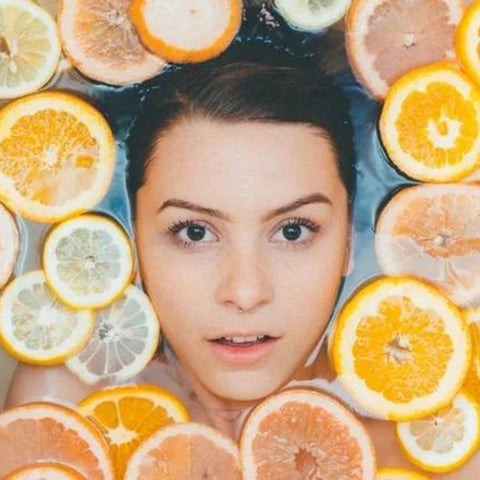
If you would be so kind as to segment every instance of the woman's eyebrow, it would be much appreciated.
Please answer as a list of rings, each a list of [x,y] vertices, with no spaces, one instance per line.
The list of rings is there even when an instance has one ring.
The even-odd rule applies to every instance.
[[[331,200],[322,193],[314,193],[296,200],[292,202],[266,213],[261,220],[265,222],[275,217],[299,208],[302,206],[313,203],[319,203],[332,205]],[[185,200],[177,199],[169,199],[164,202],[157,211],[157,215],[159,213],[168,207],[175,207],[189,210],[215,217],[227,221],[231,221],[231,218],[226,214],[218,210],[202,206]]]

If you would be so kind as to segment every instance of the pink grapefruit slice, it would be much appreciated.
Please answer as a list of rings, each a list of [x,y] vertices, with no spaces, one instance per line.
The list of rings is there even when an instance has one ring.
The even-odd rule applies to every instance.
[[[16,224],[11,215],[1,203],[0,205],[0,289],[4,286],[11,277],[18,254],[19,250],[19,232]]]
[[[5,480],[86,480],[84,476],[81,475],[76,471],[61,464],[47,463],[42,463],[26,466],[7,476]]]

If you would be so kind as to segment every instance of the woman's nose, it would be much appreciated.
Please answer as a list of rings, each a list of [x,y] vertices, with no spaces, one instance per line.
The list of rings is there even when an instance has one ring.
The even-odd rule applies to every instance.
[[[273,289],[267,271],[265,259],[257,252],[252,249],[244,251],[229,252],[223,260],[221,267],[221,278],[216,293],[217,299],[221,304],[232,306],[243,311],[254,310],[262,305],[270,302],[273,298]]]

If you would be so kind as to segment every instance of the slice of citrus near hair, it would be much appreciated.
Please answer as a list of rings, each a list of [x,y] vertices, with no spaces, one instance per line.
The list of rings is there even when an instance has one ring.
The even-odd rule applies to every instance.
[[[37,222],[55,222],[93,208],[103,197],[109,188],[115,165],[115,147],[113,134],[106,120],[93,106],[76,96],[59,92],[44,92],[16,100],[0,110],[0,197],[15,212]]]
[[[179,400],[168,391],[153,385],[129,385],[104,389],[85,398],[78,406],[78,410],[97,425],[109,444],[116,471],[117,478],[123,478],[127,462],[133,452],[140,443],[161,428],[173,423],[182,422],[187,422],[189,418],[188,412]]]
[[[120,298],[110,305],[95,312],[96,318],[94,331],[85,347],[75,356],[66,361],[66,366],[83,381],[88,384],[93,384],[105,379],[109,379],[113,381],[125,381],[135,376],[146,366],[153,356],[157,348],[160,336],[160,328],[156,314],[148,298],[143,291],[131,284],[125,291]]]
[[[89,310],[75,310],[62,303],[53,293],[47,284],[42,270],[27,273],[18,277],[7,286],[2,295],[0,305],[0,341],[6,351],[16,358],[24,362],[39,365],[50,365],[63,363],[67,359],[77,353],[87,342],[93,330],[94,324],[93,313]]]
[[[460,392],[454,399],[451,405],[425,418],[410,422],[404,422],[397,424],[397,436],[404,453],[413,464],[427,471],[436,472],[450,472],[467,462],[477,450],[480,445],[480,408],[473,398],[464,392]]]
[[[0,0],[0,98],[13,98],[31,93],[43,87],[54,74],[60,60],[61,50],[55,21],[48,12],[28,0]]]
[[[0,206],[0,289],[4,286],[11,277],[19,252],[19,243],[20,241],[18,228],[12,216],[1,203]]]
[[[194,0],[133,0],[130,11],[130,15],[137,28],[142,41],[150,50],[167,61],[177,63],[201,62],[217,56],[225,50],[231,44],[241,25],[243,5],[241,0],[213,0],[201,2]]]
[[[316,32],[330,26],[343,18],[350,6],[352,0],[274,0],[274,5],[285,20],[289,24],[293,27],[302,30]]]
[[[411,470],[400,468],[391,467],[393,468],[383,468],[378,470],[376,475],[375,480],[428,480],[428,478]]]
[[[54,227],[47,235],[43,250],[43,265],[48,283],[62,301],[74,308],[93,308],[98,309],[111,303],[121,295],[132,279],[134,262],[132,248],[129,237],[122,227],[113,220],[105,216],[90,214],[86,214],[69,219]]]
[[[454,45],[455,31],[464,11],[462,0],[428,0],[416,1],[394,0],[354,0],[347,16],[345,44],[350,64],[358,80],[378,99],[384,99],[391,85],[403,75],[416,68],[445,59],[455,59]]]
[[[58,18],[58,23],[64,51],[78,70],[88,77],[101,82],[114,85],[125,85],[138,82],[142,82],[153,77],[161,72],[166,65],[165,61],[147,51],[141,42],[135,28],[130,19],[128,12],[132,0],[104,0],[100,2],[96,0],[63,0]]]
[[[459,180],[473,172],[480,165],[480,90],[469,77],[452,64],[442,62],[416,69],[405,75],[395,82],[387,95],[380,118],[380,131],[383,144],[392,162],[405,174],[415,179],[426,182],[450,182]]]
[[[242,480],[239,457],[238,448],[233,441],[219,432],[207,426],[195,423],[177,423],[162,428],[146,440],[142,442],[128,462],[124,480],[157,480],[161,478],[175,478],[193,480],[202,480],[206,478],[236,480]]]
[[[311,478],[333,479],[346,478],[350,480],[374,480],[376,468],[375,455],[372,442],[361,422],[348,410],[335,400],[324,394],[311,390],[289,390],[269,397],[254,409],[248,418],[243,430],[240,443],[241,457],[245,480],[289,479],[300,480]]]
[[[462,65],[470,76],[478,83],[480,83],[480,3],[474,0],[468,7],[461,21],[456,33],[455,46],[457,55]]]
[[[441,185],[420,185],[403,189],[393,197],[382,211],[376,224],[375,247],[378,260],[384,273],[388,275],[411,275],[423,278],[435,284],[458,305],[466,305],[480,299],[480,284],[477,280],[480,274],[480,186],[457,183]]]
[[[473,355],[472,363],[463,386],[463,389],[475,399],[480,405],[480,308],[476,307],[463,312],[464,317],[469,325],[472,339]]]
[[[24,467],[5,477],[5,480],[86,480],[86,478],[73,469],[61,464],[47,463],[42,463],[37,464]]]
[[[342,308],[336,321],[332,346],[333,365],[346,391],[373,417],[398,421],[405,421],[421,418],[449,404],[462,386],[471,362],[472,348],[470,334],[467,323],[457,308],[437,288],[412,277],[386,277],[374,281],[361,288]]]
[[[38,402],[11,409],[0,414],[0,456],[2,460],[0,464],[0,478],[12,473],[23,467],[36,463],[59,463],[75,470],[88,480],[114,480],[114,471],[107,444],[101,434],[89,421],[73,410],[56,404],[44,402]]]

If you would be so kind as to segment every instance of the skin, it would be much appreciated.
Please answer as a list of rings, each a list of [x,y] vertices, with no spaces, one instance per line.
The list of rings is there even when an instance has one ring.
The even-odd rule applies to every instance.
[[[184,402],[190,412],[192,420],[212,425],[237,440],[246,415],[260,400],[284,386],[316,386],[341,400],[346,398],[329,366],[324,345],[314,357],[311,352],[317,346],[333,310],[343,276],[347,273],[349,257],[349,223],[346,192],[338,174],[334,154],[326,138],[319,129],[303,125],[256,123],[230,124],[199,118],[181,120],[163,134],[154,149],[145,184],[138,192],[135,226],[141,276],[145,287],[159,315],[163,332],[170,346],[133,381],[158,384],[170,390]],[[7,398],[6,408],[36,400],[52,400],[71,405],[105,385],[86,386],[64,367],[42,368],[19,364]],[[266,357],[251,365],[238,365],[227,363],[213,352],[208,340],[231,331],[265,333],[280,338]],[[379,466],[400,466],[411,468],[397,445],[393,423],[363,419],[375,445]],[[450,474],[428,475],[432,479],[473,479],[480,466],[480,460],[477,454],[468,464]],[[175,206],[162,207],[168,199],[180,199],[223,212],[229,220]],[[176,234],[167,233],[172,224],[188,219],[205,227],[204,237],[194,242],[185,228]],[[283,227],[291,218],[307,218],[322,227],[315,233],[305,226],[299,226],[298,239],[292,241]],[[306,204],[262,221],[267,213],[314,193],[320,193],[323,201]],[[179,239],[195,243],[187,248],[183,247]],[[241,314],[240,308],[254,312]]]

